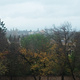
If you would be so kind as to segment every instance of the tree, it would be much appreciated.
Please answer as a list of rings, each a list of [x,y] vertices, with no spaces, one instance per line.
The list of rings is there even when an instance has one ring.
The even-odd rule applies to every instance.
[[[74,38],[74,47],[75,45],[74,50],[72,56],[71,55],[73,62],[74,72],[76,76],[80,77],[79,73],[80,75],[80,63],[79,65],[80,59],[80,32],[79,31],[75,33]]]
[[[73,51],[72,45],[73,47],[72,39],[74,34],[72,33],[74,33],[71,28],[71,24],[68,23],[68,22],[62,25],[61,26],[60,28],[54,27],[54,29],[51,29],[51,31],[53,34],[54,35],[51,34],[51,38],[53,39],[54,43],[58,44],[57,45],[56,52],[57,53],[59,57],[58,56],[59,63],[57,63],[63,66],[61,66],[61,70],[62,80],[64,80],[65,71],[67,64],[71,72],[73,79],[75,80],[74,73],[73,75],[73,71],[69,58],[69,54],[70,56],[72,49]],[[70,46],[70,44],[71,44],[71,45]],[[62,65],[62,64],[63,64],[64,65]]]
[[[0,75],[4,75],[7,70],[6,65],[6,57],[5,56],[8,48],[8,44],[6,36],[6,27],[4,27],[5,23],[4,25],[3,21],[0,21]]]
[[[8,49],[8,44],[6,36],[6,27],[3,25],[6,25],[2,22],[4,21],[0,22],[0,52],[4,51]]]
[[[37,80],[36,76],[39,76],[39,80],[41,80],[41,76],[48,76],[49,75],[55,74],[55,71],[57,73],[58,70],[55,70],[59,68],[59,66],[58,67],[56,63],[57,62],[57,59],[56,59],[57,58],[55,54],[53,55],[53,53],[51,54],[46,52],[40,52],[40,53],[36,53],[29,50],[27,51],[25,48],[22,48],[20,49],[20,54],[23,57],[24,60],[26,60],[26,63],[29,63],[29,66],[30,66],[30,71],[32,76],[33,75],[34,79]],[[55,45],[54,45],[55,46]],[[55,47],[54,48],[55,48]]]
[[[11,43],[9,47],[8,54],[6,55],[7,59],[7,66],[8,72],[7,70],[6,75],[11,77],[11,80],[12,80],[12,77],[15,76],[23,76],[24,74],[24,76],[29,73],[26,71],[28,71],[27,67],[28,63],[27,65],[26,63],[19,54],[20,54],[19,49],[20,45],[19,47],[19,44],[15,43]],[[26,65],[26,70],[25,68]]]
[[[0,52],[0,75],[5,75],[5,74],[7,71],[7,65],[6,67],[7,63],[6,65],[6,59],[7,51],[3,51],[5,52]]]
[[[32,34],[34,35],[29,35],[26,37],[22,38],[21,42],[23,47],[25,48],[21,49],[21,54],[20,54],[27,62],[28,64],[29,62],[31,72],[34,77],[35,80],[37,80],[36,77],[37,76],[39,76],[39,80],[41,79],[41,75],[46,75],[47,73],[46,74],[48,66],[47,68],[46,66],[48,63],[48,58],[49,54],[48,56],[48,50],[50,47],[50,41],[47,36],[46,36],[42,34]]]
[[[34,52],[38,52],[39,54],[40,50],[42,52],[48,51],[47,50],[49,47],[49,41],[50,43],[49,38],[42,34],[32,34],[34,35],[29,35],[21,39],[21,43],[22,47],[27,48],[25,49],[30,50]]]

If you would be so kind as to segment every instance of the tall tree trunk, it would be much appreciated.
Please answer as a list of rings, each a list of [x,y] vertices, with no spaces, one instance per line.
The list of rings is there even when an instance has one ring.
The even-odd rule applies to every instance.
[[[49,76],[47,76],[47,80],[49,80]]]
[[[69,67],[71,71],[71,73],[73,80],[76,80],[74,74],[73,75],[73,70],[68,58],[68,57],[67,55],[67,59]]]
[[[12,76],[10,76],[10,80],[12,80]]]
[[[64,73],[62,73],[61,78],[61,80],[64,80]]]
[[[72,74],[73,80],[76,80],[74,74],[73,75],[73,70],[71,68],[71,72]]]
[[[41,80],[41,76],[39,76],[39,80]]]
[[[37,80],[36,76],[34,75],[33,74],[34,80]]]

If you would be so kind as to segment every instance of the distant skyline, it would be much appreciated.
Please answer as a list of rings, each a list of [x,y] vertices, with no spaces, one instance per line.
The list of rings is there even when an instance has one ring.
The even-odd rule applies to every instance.
[[[51,25],[59,26],[65,22],[67,21],[71,23],[72,27],[76,29],[80,29],[80,0],[0,0],[0,17],[3,22],[4,20],[5,25],[9,30],[15,28],[13,29],[26,30],[34,30],[41,29],[50,28],[53,26]]]

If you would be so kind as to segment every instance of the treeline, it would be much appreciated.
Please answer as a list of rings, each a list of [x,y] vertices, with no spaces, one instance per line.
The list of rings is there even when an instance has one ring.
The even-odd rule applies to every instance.
[[[20,42],[19,43],[14,39],[11,40],[15,40],[14,41],[10,42],[11,38],[13,37],[7,38],[6,37],[6,27],[4,27],[4,23],[2,21],[0,24],[1,25],[0,28],[0,75],[5,76],[10,76],[12,80],[12,77],[15,76],[27,76],[32,75],[34,78],[34,80],[37,80],[36,76],[39,76],[39,80],[41,80],[41,76],[51,76],[49,75],[56,76],[61,76],[61,79],[64,80],[64,76],[72,76],[73,78],[73,80],[76,80],[76,77],[80,77],[80,44],[80,32],[78,31],[73,31],[70,24],[68,22],[64,24],[59,27],[55,27],[54,25],[54,28],[46,29],[45,28],[44,33],[36,34],[34,34],[23,36],[20,38]]]

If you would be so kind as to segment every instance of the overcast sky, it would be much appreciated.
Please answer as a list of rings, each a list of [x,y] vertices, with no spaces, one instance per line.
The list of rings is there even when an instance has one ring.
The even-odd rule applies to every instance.
[[[38,28],[41,29],[53,27],[52,26],[54,23],[57,27],[58,26],[67,21],[71,23],[73,27],[78,29],[80,26],[80,0],[0,0],[0,17],[2,21],[4,21],[7,28],[8,29],[14,29],[12,28],[17,29],[15,28],[22,30],[20,29],[25,30],[37,30]]]

